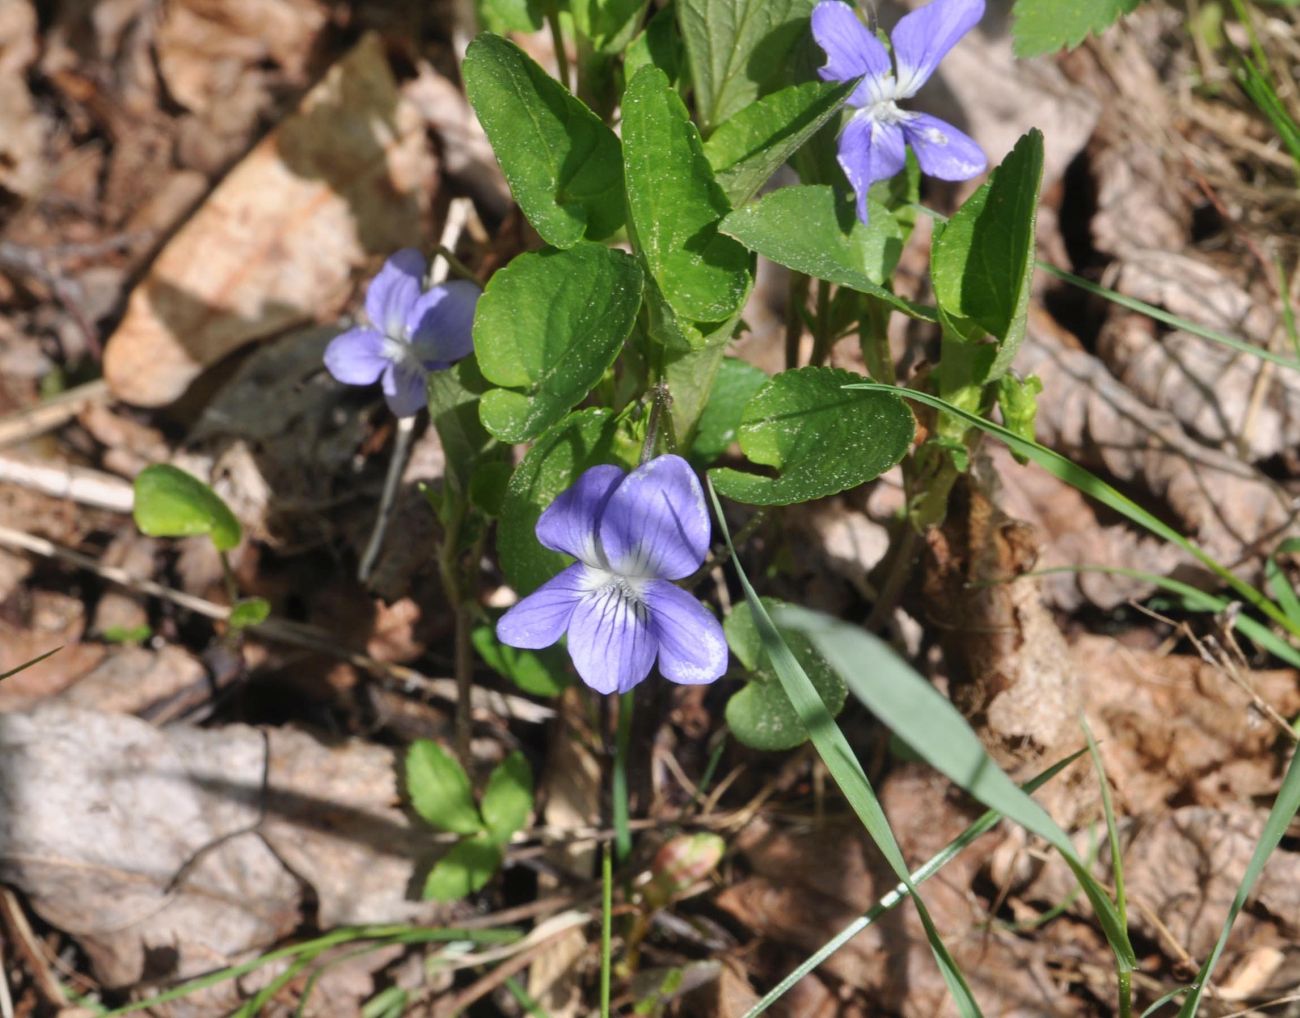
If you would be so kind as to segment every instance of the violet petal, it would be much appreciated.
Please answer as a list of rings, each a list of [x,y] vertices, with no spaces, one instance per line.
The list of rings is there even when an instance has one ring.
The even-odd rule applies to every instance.
[[[420,252],[414,249],[402,249],[386,260],[380,271],[369,284],[365,300],[366,313],[375,328],[392,338],[404,338],[407,315],[421,294],[422,284],[426,263]]]
[[[983,16],[985,8],[984,0],[931,0],[933,1],[901,18],[890,35],[898,73],[897,98],[908,98],[915,94],[934,72],[943,57]]]
[[[921,170],[927,175],[947,181],[960,181],[969,179],[983,172],[987,167],[986,157],[976,142],[953,126],[933,116],[917,113],[901,124],[906,139],[916,153]]]
[[[381,380],[384,394],[389,407],[395,416],[401,417],[412,416],[425,406],[427,402],[426,372],[417,364],[408,359],[391,365],[384,373]]]
[[[666,581],[653,581],[647,586],[645,596],[650,615],[651,631],[658,646],[659,671],[671,681],[686,684],[701,684],[716,681],[727,669],[728,651],[723,629],[716,618],[688,592]]]
[[[883,96],[882,86],[892,74],[891,61],[885,48],[858,19],[853,9],[839,0],[823,0],[812,11],[811,23],[814,39],[827,55],[827,62],[818,72],[821,79],[829,81],[847,81],[866,76],[847,101],[849,105],[857,107],[871,104]]]
[[[868,220],[867,196],[871,185],[876,181],[890,178],[902,170],[905,164],[905,151],[903,130],[896,124],[883,124],[863,114],[858,114],[851,119],[839,137],[838,160],[856,193],[858,218],[865,224]]]
[[[599,540],[612,570],[621,575],[673,579],[685,578],[699,568],[708,549],[711,533],[711,522],[699,481],[689,464],[678,455],[661,455],[635,469],[610,496],[599,523]]]
[[[609,498],[626,476],[625,471],[614,465],[598,465],[585,471],[574,484],[564,491],[543,511],[536,525],[536,536],[542,545],[552,550],[565,553],[591,565],[604,568],[608,565],[598,546],[598,524]]]
[[[567,629],[575,607],[591,587],[586,581],[586,566],[575,564],[566,569],[510,608],[498,621],[496,631],[498,639],[509,646],[528,649],[540,649],[556,643]]]
[[[580,601],[573,612],[568,629],[568,650],[580,677],[592,689],[605,694],[627,692],[647,676],[653,664],[657,648],[649,627],[646,607],[623,591],[618,583],[609,583]]]
[[[334,338],[327,347],[324,354],[324,366],[337,381],[350,385],[370,385],[377,381],[389,362],[384,353],[384,336],[372,328],[357,327],[347,331]]]
[[[421,359],[428,365],[435,363],[442,365],[453,363],[468,355],[473,349],[472,330],[476,303],[482,291],[476,284],[463,280],[453,280],[436,286],[418,297],[407,313],[406,322],[407,335],[415,346]]]

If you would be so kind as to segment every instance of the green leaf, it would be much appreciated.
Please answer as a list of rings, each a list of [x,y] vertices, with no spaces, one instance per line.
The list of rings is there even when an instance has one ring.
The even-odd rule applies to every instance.
[[[435,863],[429,873],[424,886],[424,899],[448,902],[462,899],[482,889],[501,866],[503,861],[502,849],[487,832],[483,832],[459,842]]]
[[[1122,15],[1132,12],[1140,0],[1017,0],[1013,9],[1014,16],[1013,31],[1015,55],[1022,58],[1052,53],[1064,48],[1073,48],[1091,33],[1099,34]]]
[[[751,284],[751,256],[739,243],[718,233],[718,222],[731,210],[725,196],[714,180],[696,128],[665,74],[656,67],[643,67],[629,85],[623,99],[623,137],[628,210],[638,246],[667,303],[681,316],[693,322],[716,322],[725,319],[742,306]]]
[[[636,34],[641,22],[648,0],[569,0],[569,8],[578,32],[595,53],[615,54],[623,50]]]
[[[137,626],[128,627],[120,626],[110,626],[101,631],[100,636],[104,642],[112,644],[124,644],[128,645],[143,644],[153,636],[153,629],[145,623]]]
[[[868,225],[857,220],[852,195],[839,195],[828,185],[808,185],[778,189],[757,202],[727,215],[720,229],[757,253],[791,269],[871,295],[912,316],[931,321],[936,320],[934,311],[900,297],[884,287],[902,251],[903,232],[886,207],[870,201]]]
[[[425,822],[441,830],[464,835],[474,834],[483,830],[484,826],[474,802],[469,779],[461,765],[435,742],[423,739],[412,743],[406,754],[405,767],[406,784],[413,808]]]
[[[512,43],[485,32],[470,42],[462,68],[467,93],[497,156],[516,201],[541,236],[554,247],[567,248],[584,238],[599,240],[614,232],[624,220],[622,167],[619,139],[594,113]]]
[[[897,841],[866,774],[848,742],[797,659],[791,652],[757,595],[737,557],[721,506],[710,483],[709,491],[716,519],[725,539],[733,567],[739,579],[761,640],[782,686],[805,726],[820,757],[856,815],[890,867],[911,895],[936,962],[963,1018],[970,1018],[981,1013],[965,979],[938,932],[923,899],[918,894]]]
[[[856,697],[924,760],[982,803],[1048,841],[1069,865],[1088,898],[1119,966],[1131,971],[1136,961],[1124,922],[1101,884],[1093,877],[1065,831],[990,758],[973,731],[952,703],[873,634],[825,615],[788,605],[775,614],[776,622],[804,633],[829,663],[843,677]]]
[[[475,649],[486,664],[499,674],[511,680],[523,691],[537,696],[550,697],[558,695],[569,683],[565,654],[557,647],[534,651],[515,648],[501,643],[491,626],[481,626],[474,629],[471,635],[471,641]]]
[[[238,546],[242,533],[239,522],[224,501],[208,486],[184,471],[167,464],[154,464],[141,471],[135,479],[133,516],[140,531],[148,536],[177,537],[208,535],[218,550],[229,551]]]
[[[492,771],[483,794],[481,810],[490,835],[501,845],[505,845],[515,833],[523,828],[533,807],[533,776],[531,767],[521,752],[513,751]]]
[[[949,392],[960,386],[996,380],[1009,367],[1025,334],[1030,284],[1034,263],[1036,214],[1043,167],[1043,141],[1041,132],[1031,129],[987,180],[955,213],[932,245],[931,270],[936,300],[947,320],[946,336],[975,344],[990,336],[999,342],[985,377],[944,381]]]
[[[754,749],[776,751],[792,749],[808,740],[808,732],[775,673],[754,622],[748,603],[742,603],[725,619],[724,628],[728,643],[738,660],[749,673],[748,683],[728,701],[725,710],[726,722],[740,742]],[[782,632],[787,645],[808,676],[831,717],[839,715],[847,696],[847,686],[801,633]],[[781,606],[783,602],[770,598],[761,598],[763,605],[770,611]]]
[[[269,617],[271,607],[268,601],[259,597],[241,598],[233,605],[228,619],[228,623],[232,629],[237,630],[261,624]]]
[[[477,0],[476,6],[481,24],[488,31],[501,34],[513,31],[523,33],[538,31],[542,25],[544,12],[540,0]]]
[[[715,172],[717,181],[734,207],[748,200],[797,150],[836,114],[857,83],[823,82],[817,81],[793,85],[773,93],[742,109],[718,127],[705,143],[704,152]]]
[[[914,419],[902,401],[881,393],[873,400],[843,399],[843,386],[862,380],[852,372],[824,367],[808,367],[782,373],[771,379],[747,405],[739,432],[740,446],[749,460],[781,471],[775,478],[726,468],[715,468],[708,473],[718,491],[733,500],[758,505],[783,505],[824,497],[871,480],[901,460],[914,436]]]
[[[630,82],[644,66],[652,65],[661,69],[672,82],[680,84],[684,68],[685,53],[672,8],[670,4],[657,11],[643,29],[629,44],[624,55],[624,79]]]
[[[768,380],[768,375],[759,368],[736,358],[727,357],[722,360],[703,412],[700,416],[690,455],[691,460],[698,466],[706,466],[722,455],[736,438],[747,403]]]
[[[586,469],[600,463],[618,462],[615,453],[616,420],[610,410],[593,408],[569,416],[539,438],[516,469],[507,488],[497,535],[497,548],[502,568],[514,587],[525,595],[569,564],[569,557],[540,546],[535,535],[535,525],[542,511]]]
[[[678,19],[690,64],[695,93],[696,118],[705,134],[754,101],[780,85],[792,47],[806,32],[814,0],[676,0]]]
[[[501,388],[485,393],[479,411],[486,429],[505,442],[527,441],[558,421],[590,391],[617,357],[635,321],[641,303],[643,275],[637,260],[626,253],[590,243],[581,243],[565,251],[552,249],[522,254],[492,276],[478,304],[473,328],[475,352],[484,377]]]
[[[446,479],[457,492],[464,493],[471,487],[474,476],[489,460],[484,455],[495,442],[484,428],[479,417],[479,401],[488,386],[478,367],[476,356],[472,354],[446,370],[431,372],[427,380],[427,395],[431,421],[438,433],[444,454]]]
[[[1279,556],[1287,555],[1293,556],[1300,552],[1300,538],[1293,537],[1282,540],[1268,557],[1265,564],[1265,575],[1268,587],[1273,593],[1275,601],[1290,621],[1293,631],[1300,631],[1300,601],[1289,577],[1277,560]]]

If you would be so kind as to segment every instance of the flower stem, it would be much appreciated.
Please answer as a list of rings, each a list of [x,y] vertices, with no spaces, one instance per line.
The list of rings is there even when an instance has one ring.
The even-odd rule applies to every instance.
[[[552,2],[547,5],[546,19],[553,43],[557,67],[557,76],[559,80],[566,88],[570,87],[570,71],[568,58],[558,13],[558,3]]]
[[[602,849],[602,914],[601,937],[600,1012],[602,1018],[610,1018],[611,978],[612,902],[612,866],[610,845],[606,841]]]
[[[815,318],[814,343],[809,362],[811,366],[820,366],[826,362],[835,338],[831,329],[830,314],[830,284],[824,280],[818,280]]]
[[[454,631],[453,665],[457,691],[457,699],[454,722],[454,737],[456,753],[466,771],[472,773],[471,742],[472,717],[471,704],[473,661],[470,633],[471,620],[461,575],[459,549],[461,532],[467,509],[466,499],[458,494],[444,493],[444,497],[451,503],[443,514],[444,534],[438,557],[439,570],[445,594],[453,613]]]
[[[621,864],[628,858],[631,848],[627,770],[627,763],[635,690],[631,690],[619,697],[619,708],[611,789],[613,826],[615,831],[615,843],[618,860]]]

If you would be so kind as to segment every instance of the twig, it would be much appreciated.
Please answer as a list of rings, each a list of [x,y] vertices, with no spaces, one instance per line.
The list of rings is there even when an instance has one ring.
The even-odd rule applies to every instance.
[[[418,691],[431,697],[454,702],[458,693],[453,679],[431,678],[409,667],[380,661],[340,646],[331,639],[329,634],[313,627],[273,618],[247,631],[264,639],[319,652],[345,661],[375,677],[389,681],[409,691]],[[0,526],[0,544],[49,558],[62,560],[127,589],[163,600],[207,618],[223,622],[229,618],[230,608],[130,574],[121,568],[104,565],[92,557],[38,537]],[[471,701],[473,708],[530,723],[541,723],[555,716],[553,709],[517,696],[475,687]]]
[[[108,395],[107,383],[101,379],[80,385],[24,410],[0,418],[0,447],[21,443],[57,428],[75,417],[89,404],[105,400]]]
[[[389,462],[376,519],[359,565],[358,578],[362,584],[367,583],[381,550],[391,517],[396,494],[408,459],[416,420],[415,416],[397,418],[396,436]]]
[[[92,469],[68,464],[38,463],[0,453],[0,482],[7,482],[57,498],[128,515],[132,510],[134,498],[132,484],[115,475]]]

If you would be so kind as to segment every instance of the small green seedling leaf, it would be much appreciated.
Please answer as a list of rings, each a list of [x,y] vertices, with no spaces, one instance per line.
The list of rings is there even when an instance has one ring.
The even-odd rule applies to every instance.
[[[796,151],[837,113],[857,82],[805,82],[779,90],[744,108],[718,127],[705,143],[704,152],[715,172],[717,181],[734,207],[749,200]]]
[[[524,827],[533,808],[533,777],[531,768],[523,754],[515,751],[505,758],[491,773],[482,798],[481,811],[490,836],[500,845],[506,845],[513,835]]]
[[[931,269],[936,300],[945,317],[945,336],[976,345],[991,336],[997,343],[996,353],[987,364],[985,377],[945,381],[945,391],[955,391],[959,386],[997,380],[1009,367],[1025,334],[1030,284],[1034,263],[1036,214],[1043,169],[1043,139],[1040,131],[1032,130],[1023,137],[986,183],[976,190],[948,222],[932,246]]]
[[[491,433],[507,443],[530,440],[555,423],[584,398],[618,356],[641,307],[643,275],[636,259],[622,252],[591,243],[581,243],[565,251],[549,250],[522,254],[494,274],[478,304],[474,325],[474,343],[480,369],[487,380],[503,388],[487,391],[479,408],[482,422]]]
[[[486,664],[499,674],[511,680],[523,691],[536,696],[549,697],[557,696],[570,682],[566,664],[566,655],[558,648],[554,647],[536,651],[515,648],[501,643],[490,626],[479,626],[472,632],[471,641],[476,651]]]
[[[594,113],[511,42],[490,33],[482,33],[469,44],[462,68],[467,94],[488,137],[517,203],[541,236],[554,247],[567,248],[584,238],[599,240],[611,235],[624,221],[622,162],[618,138]]]
[[[698,466],[707,466],[723,454],[736,439],[745,408],[749,401],[768,380],[768,375],[760,369],[742,360],[728,357],[722,360],[706,405],[700,416],[694,441],[691,447],[690,459]]]
[[[540,546],[535,535],[535,527],[541,512],[587,468],[602,463],[618,462],[615,452],[617,421],[608,409],[593,408],[570,415],[538,438],[515,470],[507,487],[497,534],[497,548],[503,570],[518,591],[525,595],[569,564],[568,557]]]
[[[134,519],[141,532],[149,536],[164,537],[209,536],[219,551],[229,551],[238,546],[242,535],[240,524],[226,503],[208,486],[186,472],[168,464],[153,464],[137,474],[134,486]]]
[[[232,629],[237,630],[261,624],[270,616],[270,603],[264,599],[257,597],[239,599],[232,607],[228,620],[228,624]]]
[[[718,233],[718,223],[731,210],[725,195],[714,179],[695,125],[666,75],[655,66],[643,67],[629,85],[623,99],[623,131],[627,202],[637,244],[666,301],[676,313],[691,322],[721,322],[742,306],[751,284],[751,256],[739,243]]]
[[[459,842],[435,863],[429,873],[424,886],[424,899],[445,902],[460,900],[482,889],[502,865],[503,855],[501,847],[486,831]]]
[[[484,825],[474,802],[469,779],[461,765],[435,742],[428,740],[417,740],[408,749],[405,760],[406,784],[413,808],[423,820],[437,829],[464,835],[471,835],[483,831]]]
[[[1028,441],[1034,441],[1037,409],[1037,398],[1043,388],[1041,380],[1034,374],[1022,380],[1009,371],[998,379],[997,397],[1004,424],[1009,431]],[[1022,454],[1012,453],[1019,463],[1029,462]]]
[[[130,627],[114,626],[107,627],[100,634],[101,638],[105,643],[120,645],[137,645],[142,644],[149,640],[153,634],[152,628],[146,624]]]
[[[808,732],[772,668],[747,603],[741,602],[723,623],[728,642],[736,658],[749,674],[749,682],[728,701],[725,711],[728,726],[743,744],[759,750],[778,751],[792,749],[808,740]],[[831,717],[839,716],[847,697],[847,685],[822,658],[803,634],[783,631],[787,645],[807,674]],[[763,604],[770,612],[784,603],[771,598],[761,598]]]
[[[903,248],[903,231],[887,207],[869,201],[869,221],[866,225],[857,220],[852,196],[839,195],[827,184],[780,188],[756,202],[732,213],[722,222],[721,230],[753,251],[793,270],[874,296],[910,316],[934,322],[936,312],[898,296],[884,285],[892,274]]]
[[[705,134],[780,84],[791,49],[805,32],[815,0],[676,0],[675,5],[694,84],[697,118]]]
[[[1023,58],[1042,55],[1077,46],[1090,34],[1100,34],[1122,15],[1130,13],[1137,7],[1139,0],[1070,0],[1064,3],[1059,0],[1015,0],[1013,25],[1014,49],[1017,56]]]
[[[780,471],[775,477],[716,467],[708,473],[718,492],[737,501],[758,505],[782,505],[822,498],[873,479],[903,459],[914,437],[914,420],[909,409],[895,397],[869,400],[844,399],[840,387],[862,381],[862,377],[841,369],[810,367],[781,373],[766,383],[746,406],[739,432],[740,447],[751,461]]]

